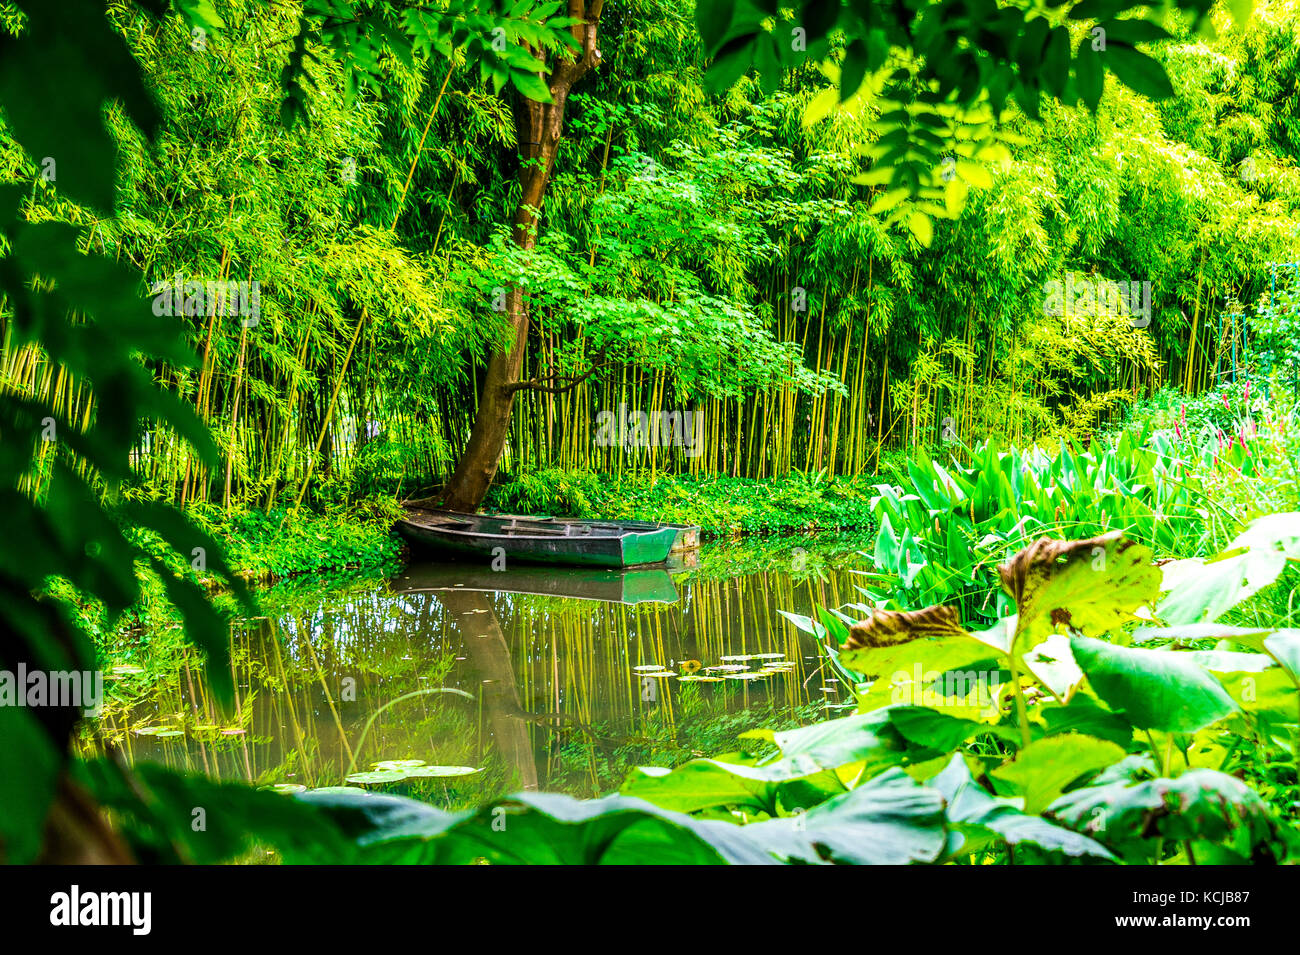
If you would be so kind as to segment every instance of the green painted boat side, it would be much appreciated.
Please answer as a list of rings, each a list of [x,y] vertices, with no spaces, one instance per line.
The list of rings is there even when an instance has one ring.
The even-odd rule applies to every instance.
[[[397,522],[395,530],[413,546],[425,551],[475,556],[489,562],[503,554],[507,560],[560,565],[616,568],[661,563],[666,560],[678,537],[679,528],[667,526],[651,529],[624,527],[615,522],[575,521],[451,514],[412,508],[408,510],[408,518]]]

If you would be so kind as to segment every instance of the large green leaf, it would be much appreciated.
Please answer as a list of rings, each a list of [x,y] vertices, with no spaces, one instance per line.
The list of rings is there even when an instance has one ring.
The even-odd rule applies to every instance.
[[[233,861],[258,844],[278,849],[287,861],[340,862],[356,861],[344,834],[321,810],[270,791],[251,788],[242,784],[216,782],[200,775],[178,773],[165,767],[143,763],[125,771],[109,761],[95,761],[80,768],[91,793],[117,815],[139,859],[209,864]]]
[[[946,838],[942,795],[917,783],[899,769],[891,769],[861,786],[794,817],[756,823],[743,827],[746,836],[782,858],[810,863],[875,864],[891,865],[936,861],[944,850]]]
[[[1012,761],[990,771],[990,776],[1007,786],[1010,793],[1024,799],[1024,811],[1033,814],[1040,813],[1068,787],[1082,777],[1110,766],[1124,758],[1125,751],[1114,743],[1076,733],[1041,738],[1020,750]]]
[[[1098,696],[1113,708],[1123,710],[1127,719],[1136,727],[1181,733],[1191,733],[1237,711],[1236,705],[1217,679],[1195,661],[1176,653],[1115,646],[1095,639],[1075,637],[1070,641],[1074,656]]]
[[[781,751],[780,758],[765,767],[770,771],[784,772],[787,778],[859,763],[864,764],[864,773],[869,776],[879,769],[902,764],[906,759],[907,742],[893,725],[887,708],[872,712],[816,722],[807,726],[784,731],[756,730],[742,734],[744,738],[764,739],[775,744]]]
[[[1059,797],[1048,811],[1068,826],[1086,832],[1132,859],[1150,851],[1142,842],[1159,837],[1174,840],[1197,839],[1232,845],[1244,858],[1251,858],[1253,847],[1276,837],[1276,825],[1266,803],[1246,784],[1232,776],[1212,770],[1198,768],[1173,779],[1159,778],[1134,784],[1122,780],[1078,789]]]
[[[54,185],[72,201],[109,213],[113,210],[116,146],[106,127],[103,110],[108,101],[118,100],[144,132],[151,137],[158,123],[158,112],[141,79],[141,73],[121,37],[105,17],[104,5],[93,0],[63,0],[59,3],[26,4],[27,24],[21,36],[0,31],[0,98],[11,133],[39,167],[53,159]]]
[[[979,847],[981,830],[992,833],[995,840],[1012,846],[1029,844],[1050,852],[1059,852],[1072,857],[1087,856],[1110,860],[1115,857],[1108,849],[1089,837],[1059,826],[1038,816],[1035,811],[1024,811],[1011,800],[994,797],[974,780],[966,763],[960,756],[954,756],[945,769],[926,783],[943,794],[946,804],[947,820],[961,833],[951,843],[949,851],[970,853]]]
[[[1009,563],[998,568],[1005,591],[1014,598],[1019,612],[1014,648],[1021,654],[1042,642],[1059,626],[1085,634],[1102,635],[1133,619],[1133,612],[1156,598],[1161,574],[1152,563],[1150,550],[1115,532],[1089,540],[1065,541],[1042,538],[1015,555]]]
[[[1179,625],[1212,622],[1232,607],[1256,593],[1277,579],[1289,559],[1300,559],[1300,512],[1289,512],[1258,519],[1232,541],[1224,553],[1209,561],[1195,558],[1171,562],[1163,567],[1164,577],[1161,589],[1168,592],[1155,611],[1169,625]]]
[[[950,752],[968,740],[985,733],[991,733],[1013,743],[1019,739],[1018,735],[1006,727],[963,718],[922,706],[899,705],[890,708],[886,711],[891,721],[902,736],[918,746],[943,753]]]
[[[696,819],[620,795],[585,801],[559,794],[521,793],[469,813],[449,814],[406,798],[363,793],[309,791],[294,797],[316,807],[336,821],[358,845],[363,861],[458,864],[482,860],[497,864],[772,864],[775,859],[741,827],[730,823]]]
[[[0,861],[12,864],[27,864],[35,859],[40,848],[47,815],[54,797],[63,757],[30,709],[9,702],[0,706],[0,737],[4,742],[4,752],[0,759],[0,854]],[[18,692],[25,692],[26,687],[17,687]]]
[[[620,790],[621,795],[643,799],[665,809],[681,812],[695,812],[707,809],[724,808],[776,815],[779,811],[814,805],[848,788],[833,771],[812,769],[805,773],[797,773],[787,760],[762,767],[713,759],[695,759],[670,770],[654,767],[641,767],[632,769]]]

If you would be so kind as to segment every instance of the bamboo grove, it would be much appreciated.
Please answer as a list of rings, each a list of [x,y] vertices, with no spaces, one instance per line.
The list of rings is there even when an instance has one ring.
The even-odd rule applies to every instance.
[[[827,81],[810,68],[768,94],[746,79],[721,96],[706,92],[692,6],[679,0],[631,0],[604,12],[601,65],[575,89],[536,256],[514,262],[500,240],[512,208],[516,151],[508,97],[489,92],[454,59],[386,63],[386,96],[348,95],[328,57],[312,63],[306,122],[283,129],[280,79],[298,17],[287,7],[232,0],[215,4],[231,30],[207,39],[176,18],[159,23],[125,3],[110,10],[160,98],[166,122],[161,149],[148,151],[123,117],[110,115],[125,165],[116,218],[97,222],[65,200],[0,129],[0,171],[6,181],[33,183],[34,216],[88,225],[86,242],[142,269],[154,294],[171,287],[203,365],[196,373],[156,364],[153,377],[200,411],[224,455],[219,469],[204,469],[173,433],[142,431],[135,462],[150,494],[185,504],[257,505],[429,488],[447,477],[467,439],[485,359],[500,329],[493,303],[504,282],[523,282],[535,318],[523,375],[581,377],[573,388],[519,393],[502,470],[510,475],[551,466],[616,474],[641,469],[765,477],[791,472],[873,473],[885,453],[967,436],[1004,435],[1016,441],[1089,433],[1125,399],[1170,382],[1195,392],[1248,369],[1252,317],[1291,280],[1300,228],[1298,12],[1290,1],[1260,4],[1250,25],[1212,39],[1183,35],[1158,50],[1177,95],[1157,105],[1113,84],[1095,118],[1077,107],[1047,106],[1040,122],[1009,116],[1010,158],[976,169],[978,184],[960,217],[940,223],[928,248],[872,211],[878,191],[858,184],[877,106],[869,101],[809,123],[808,110]],[[759,371],[670,363],[648,342],[641,362],[603,362],[567,303],[598,295],[601,309],[649,314],[674,305],[690,289],[715,336],[743,338],[756,323],[785,347],[761,352]],[[6,322],[0,381],[8,391],[47,400],[84,425],[96,414],[91,389],[55,370],[35,346],[13,347]],[[1142,319],[1130,307],[1045,310],[1051,283],[1150,283]],[[183,312],[187,289],[242,284],[257,289],[253,317],[222,307]],[[689,413],[699,441],[663,439]],[[601,440],[602,412],[618,425]]]

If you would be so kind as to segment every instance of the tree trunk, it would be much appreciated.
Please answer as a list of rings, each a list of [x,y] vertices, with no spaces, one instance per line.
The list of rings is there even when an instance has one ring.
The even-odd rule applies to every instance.
[[[539,787],[536,760],[529,732],[530,717],[520,700],[509,646],[502,632],[490,599],[483,593],[461,590],[451,590],[439,594],[437,599],[448,612],[453,614],[463,642],[480,682],[479,693],[491,727],[492,737],[508,771],[513,771],[515,784],[525,790],[536,791]]]
[[[602,0],[570,0],[567,15],[587,21],[571,28],[583,51],[574,59],[554,62],[546,79],[553,100],[549,103],[539,103],[516,93],[513,114],[520,162],[519,177],[521,192],[513,223],[513,242],[523,251],[535,247],[540,216],[562,135],[565,107],[574,83],[599,63],[600,53],[595,47]],[[506,295],[506,319],[514,335],[508,351],[491,354],[480,394],[478,408],[468,444],[442,494],[442,505],[449,510],[472,512],[478,509],[496,473],[508,435],[515,391],[510,386],[518,382],[528,338],[529,316],[521,288],[514,288]]]

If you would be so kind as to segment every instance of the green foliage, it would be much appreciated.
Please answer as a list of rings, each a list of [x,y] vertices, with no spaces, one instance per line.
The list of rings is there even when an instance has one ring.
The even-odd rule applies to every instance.
[[[881,176],[865,180],[889,185],[880,208],[888,208],[909,197],[915,200],[900,216],[924,245],[931,243],[931,216],[950,216],[966,195],[942,169],[953,164],[964,180],[987,181],[987,174],[972,162],[1006,155],[990,131],[1011,99],[1030,117],[1038,118],[1044,96],[1098,111],[1109,71],[1133,91],[1159,100],[1174,94],[1162,63],[1137,47],[1173,38],[1171,33],[1153,20],[1124,16],[1146,6],[1137,2],[1085,0],[1048,9],[999,6],[989,0],[942,0],[936,3],[892,6],[824,0],[701,0],[695,12],[705,50],[713,58],[706,77],[715,88],[725,89],[752,68],[767,91],[776,89],[786,71],[820,68],[838,89],[838,98],[861,108],[863,89],[890,104],[877,121],[880,137],[871,151]],[[1196,29],[1207,28],[1211,0],[1182,0],[1174,5]],[[1231,7],[1239,25],[1250,16],[1250,2]],[[834,101],[833,97],[812,115],[818,119]]]
[[[1176,3],[1161,27],[1120,1],[1027,10],[954,0],[918,5],[701,3],[697,39],[676,3],[641,0],[609,32],[608,69],[575,97],[538,248],[523,255],[499,235],[516,183],[499,150],[518,145],[502,90],[548,101],[541,63],[570,55],[587,29],[553,3],[390,5],[346,2],[112,5],[71,0],[6,6],[0,38],[0,289],[4,292],[0,485],[12,547],[0,557],[0,668],[90,669],[96,656],[86,633],[146,604],[174,606],[223,690],[228,629],[205,584],[245,596],[238,571],[278,575],[386,561],[394,496],[444,475],[464,444],[483,356],[498,343],[497,288],[526,285],[537,320],[523,365],[533,384],[591,381],[561,401],[541,387],[516,416],[509,463],[519,478],[496,491],[497,507],[697,522],[715,532],[879,525],[872,602],[791,621],[832,640],[832,664],[861,683],[855,716],[754,736],[777,753],[724,755],[633,775],[626,795],[588,803],[534,793],[458,815],[394,798],[325,791],[295,800],[150,769],[71,763],[71,776],[111,809],[142,859],[213,862],[274,845],[287,861],[878,862],[1294,860],[1298,653],[1288,590],[1297,548],[1293,515],[1240,524],[1297,505],[1291,413],[1260,434],[1259,392],[1294,377],[1292,284],[1261,299],[1267,260],[1295,260],[1297,128],[1286,102],[1297,76],[1293,10],[1214,42],[1201,42],[1208,3]],[[857,475],[882,464],[882,444],[920,447],[957,433],[1085,436],[1114,402],[1155,382],[1164,361],[1190,389],[1225,358],[1215,305],[1228,288],[1261,303],[1248,325],[1259,383],[1188,402],[1160,396],[1117,443],[1023,452],[991,440],[947,465],[910,459],[873,503]],[[0,848],[7,862],[36,859],[77,712],[0,707]],[[590,412],[633,395],[648,409],[699,401],[714,428],[704,460],[610,461],[621,482],[592,471]],[[1157,286],[1151,331],[1131,327],[1129,314],[1042,315],[1046,282],[1077,275],[1149,277]],[[265,314],[253,325],[217,313],[161,317],[142,292],[170,276],[263,282]],[[941,676],[976,667],[1011,678],[991,701],[896,703],[891,675],[918,660]],[[1041,533],[1078,540],[1114,529],[1128,537],[1036,564],[995,596],[993,567]],[[1156,604],[1146,546],[1163,555],[1214,555],[1167,565]],[[179,811],[209,805],[209,838],[196,843]],[[313,518],[274,505],[295,488],[324,511]],[[931,604],[951,603],[990,628],[973,632]],[[1145,439],[1145,419],[1163,416],[1171,431]],[[559,458],[582,471],[535,471]],[[185,501],[196,521],[159,502]]]
[[[707,537],[729,537],[742,532],[773,533],[835,529],[864,529],[874,525],[867,494],[870,487],[864,481],[795,474],[766,482],[740,478],[632,473],[612,482],[590,472],[550,470],[525,474],[492,489],[486,504],[500,512],[619,519],[649,520],[700,526]]]
[[[1064,691],[1043,680],[1028,715],[1025,689],[1014,679],[1011,685],[1024,735],[1010,731],[1001,705],[973,719],[916,704],[873,705],[873,694],[861,695],[857,714],[792,730],[749,734],[777,746],[775,755],[761,759],[741,754],[689,761],[670,770],[643,768],[630,775],[619,796],[582,804],[560,797],[519,796],[496,806],[454,817],[396,798],[346,793],[301,797],[332,814],[363,854],[389,861],[612,862],[626,857],[680,862],[907,863],[1006,861],[1014,851],[1019,861],[1085,859],[1150,863],[1178,854],[1182,861],[1288,861],[1299,847],[1275,809],[1241,781],[1202,762],[1218,759],[1216,749],[1199,741],[1211,728],[1223,739],[1241,731],[1228,725],[1242,715],[1203,656],[1172,650],[1134,650],[1109,641],[1125,638],[1136,609],[1126,576],[1095,569],[1092,589],[1069,584],[1082,570],[1031,547],[1011,561],[1007,589],[1023,596],[1022,616],[1033,599],[1050,599],[1055,622],[1075,621],[1098,635],[1057,643],[1055,652],[1078,657],[1079,683]],[[1048,717],[1086,700],[1084,685],[1098,696],[1085,705],[1130,728],[1125,746],[1081,733],[1077,724]],[[894,636],[924,667],[936,664],[918,644],[927,640],[915,614]],[[873,641],[871,619],[862,634],[856,627],[847,640],[860,656],[884,648]],[[1027,662],[1031,648],[1007,642],[1002,651],[1012,663]],[[989,647],[986,636],[955,630],[975,650]],[[1150,738],[1161,768],[1146,754],[1133,729]],[[1040,575],[1039,597],[1015,577],[1031,578]],[[1184,770],[1178,773],[1172,757],[1177,741]],[[1139,549],[1117,546],[1116,555]]]
[[[1196,498],[1182,482],[1179,459],[1155,447],[1139,447],[1139,438],[1126,432],[1116,443],[1095,440],[1086,447],[1061,445],[1053,455],[1035,447],[1027,452],[988,441],[970,452],[967,464],[954,457],[947,466],[923,458],[908,463],[909,477],[905,485],[879,485],[872,504],[880,526],[874,553],[875,566],[888,580],[872,587],[872,595],[892,608],[957,602],[965,619],[989,621],[1001,615],[1001,604],[991,601],[996,564],[1041,535],[1095,536],[1116,529],[1166,555],[1198,539],[1203,519]]]
[[[95,426],[83,429],[53,403],[5,393],[0,399],[0,430],[6,438],[0,458],[0,489],[13,539],[28,542],[25,549],[6,548],[0,568],[0,613],[5,621],[0,663],[10,673],[20,664],[36,670],[91,670],[92,650],[58,604],[37,597],[51,577],[62,577],[75,589],[98,601],[113,618],[138,598],[137,561],[145,561],[160,578],[170,601],[182,612],[191,638],[219,662],[225,654],[226,624],[197,586],[124,535],[122,525],[148,528],[178,554],[205,553],[211,570],[242,595],[246,593],[211,538],[169,508],[122,500],[121,488],[130,481],[129,457],[141,420],[162,422],[186,437],[208,464],[215,464],[215,448],[195,412],[155,386],[139,360],[141,354],[186,366],[196,360],[172,326],[158,322],[140,293],[136,271],[98,254],[83,254],[78,231],[65,223],[28,221],[21,186],[0,186],[0,219],[6,254],[0,262],[0,283],[9,313],[7,333],[16,343],[35,343],[61,372],[94,384],[97,396]],[[92,3],[78,3],[78,9],[29,8],[21,36],[5,35],[0,93],[11,136],[36,160],[50,155],[68,171],[59,186],[72,199],[101,210],[112,210],[115,150],[100,118],[107,102],[118,102],[146,136],[157,133],[157,110],[141,85],[125,46]],[[18,742],[0,757],[0,776],[25,783],[0,823],[0,843],[7,861],[26,862],[37,856],[44,821],[66,760],[66,736],[78,714],[72,709],[43,710],[39,719],[22,707],[0,706],[0,735]],[[37,501],[29,492],[36,463],[48,454],[55,463]],[[30,96],[32,82],[47,84],[48,109]],[[230,679],[214,675],[214,688],[223,696],[230,694]],[[73,94],[57,93],[51,83],[74,85]]]
[[[495,94],[510,84],[525,96],[548,103],[552,96],[538,74],[544,70],[544,56],[571,56],[581,48],[569,29],[582,20],[556,14],[565,7],[559,0],[512,2],[501,0],[457,0],[451,3],[407,4],[398,12],[386,4],[374,4],[361,0],[305,0],[289,60],[280,79],[285,98],[282,116],[286,125],[311,114],[308,108],[311,80],[306,63],[322,59],[307,43],[322,44],[342,66],[345,100],[350,106],[362,85],[378,92],[384,73],[382,58],[386,52],[409,67],[416,56],[436,54],[447,61],[458,55],[467,67],[476,67],[481,80],[492,84]],[[220,30],[225,26],[218,18],[208,17],[207,26]]]
[[[381,497],[331,514],[316,515],[280,507],[267,512],[249,511],[227,517],[212,513],[214,536],[223,541],[231,563],[246,575],[258,579],[284,578],[306,573],[317,573],[380,567],[397,559],[401,545],[390,529],[401,512],[391,498]]]

